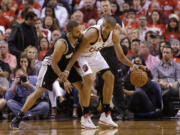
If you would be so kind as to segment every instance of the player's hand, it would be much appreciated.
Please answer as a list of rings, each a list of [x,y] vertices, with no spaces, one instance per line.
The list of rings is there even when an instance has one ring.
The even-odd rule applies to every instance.
[[[62,73],[60,74],[58,79],[62,82],[65,82],[67,79],[69,75],[69,72],[65,71],[64,72],[60,72]]]
[[[147,67],[143,65],[139,65],[139,69],[144,70],[142,71],[147,71]]]
[[[72,92],[72,85],[71,84],[67,79],[64,83],[63,81],[65,91],[69,94],[70,93]]]
[[[130,69],[131,71],[136,70],[140,69],[139,68],[139,65],[133,64],[133,65]]]

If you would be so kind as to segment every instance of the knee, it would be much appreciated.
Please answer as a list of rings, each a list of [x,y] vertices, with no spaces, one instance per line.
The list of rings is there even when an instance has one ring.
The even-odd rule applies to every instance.
[[[92,76],[90,75],[86,75],[83,79],[86,84],[86,86],[91,86],[92,85],[94,81]]]
[[[6,105],[6,100],[5,99],[1,99],[0,103],[3,107],[4,106]]]
[[[111,83],[110,84],[114,83],[114,80],[115,78],[111,71],[106,71],[103,76],[103,80],[107,83]]]

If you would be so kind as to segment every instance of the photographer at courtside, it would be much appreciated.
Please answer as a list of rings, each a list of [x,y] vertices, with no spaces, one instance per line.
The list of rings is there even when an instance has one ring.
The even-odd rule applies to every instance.
[[[37,80],[37,76],[27,76],[20,68],[15,71],[15,79],[12,83],[10,88],[9,89],[6,94],[5,97],[7,101],[7,105],[12,112],[16,115],[17,115],[19,111],[20,111],[26,100],[29,95],[34,91],[36,84]],[[42,96],[38,99],[35,105],[28,111],[24,117],[26,119],[31,119],[35,117],[36,116],[40,116],[47,117],[49,112],[49,104],[46,99],[47,99],[46,96],[45,91]]]

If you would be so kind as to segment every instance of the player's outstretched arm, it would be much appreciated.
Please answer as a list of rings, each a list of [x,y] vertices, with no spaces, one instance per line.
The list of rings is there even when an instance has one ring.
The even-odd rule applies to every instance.
[[[120,61],[124,64],[130,67],[133,67],[133,63],[125,56],[121,46],[120,43],[120,34],[119,30],[114,30],[113,32],[112,39],[114,46],[114,50],[115,48],[116,55],[119,61]]]
[[[72,57],[68,64],[66,68],[66,71],[70,71],[72,67],[76,61],[78,57],[90,44],[91,43],[95,42],[96,41],[98,37],[98,33],[96,29],[94,28],[89,29],[85,34],[84,34],[79,46],[79,47]]]
[[[54,71],[58,76],[60,79],[61,77],[61,73],[62,73],[58,65],[58,63],[61,59],[62,56],[66,50],[66,46],[64,42],[65,41],[60,40],[58,41],[57,41],[54,47],[55,47],[54,50],[53,54],[52,55],[52,61],[51,66]]]

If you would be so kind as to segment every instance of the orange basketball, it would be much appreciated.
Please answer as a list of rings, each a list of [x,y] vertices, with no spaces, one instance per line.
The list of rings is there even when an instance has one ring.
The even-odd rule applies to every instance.
[[[146,72],[140,69],[136,69],[132,71],[130,75],[130,81],[133,85],[137,87],[141,87],[145,85],[147,82],[148,81],[148,77]]]

